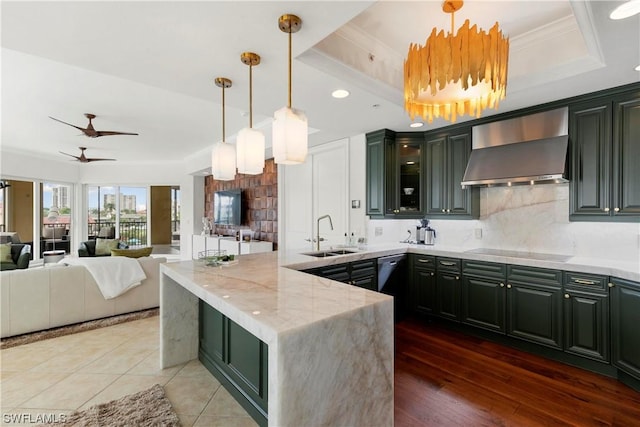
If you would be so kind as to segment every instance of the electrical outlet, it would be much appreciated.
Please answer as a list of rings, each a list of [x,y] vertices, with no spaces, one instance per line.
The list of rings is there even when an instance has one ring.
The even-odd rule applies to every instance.
[[[375,227],[375,236],[382,236],[383,234],[383,228],[381,227]]]
[[[482,228],[476,228],[475,231],[475,238],[478,239],[482,239]]]

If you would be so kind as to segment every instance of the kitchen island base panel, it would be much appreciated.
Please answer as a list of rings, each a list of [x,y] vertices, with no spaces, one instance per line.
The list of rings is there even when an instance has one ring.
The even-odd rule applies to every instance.
[[[389,300],[351,313],[340,315],[317,323],[312,327],[281,334],[278,339],[277,357],[272,357],[271,346],[269,355],[270,373],[269,405],[269,425],[286,426],[315,425],[381,426],[393,426],[394,403],[394,358],[393,301]],[[275,369],[278,373],[278,379],[270,376]],[[272,399],[274,393],[282,398]]]
[[[198,298],[167,275],[162,273],[160,283],[160,367],[164,369],[196,359],[198,355],[199,333],[197,328],[199,316]]]

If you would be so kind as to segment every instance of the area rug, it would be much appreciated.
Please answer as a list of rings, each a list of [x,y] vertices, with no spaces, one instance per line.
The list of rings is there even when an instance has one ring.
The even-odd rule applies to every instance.
[[[144,310],[110,317],[106,318],[89,321],[42,331],[0,339],[0,349],[4,349],[26,344],[38,341],[91,330],[114,325],[130,321],[156,316],[159,314],[159,308]]]
[[[81,427],[105,427],[120,426],[153,427],[157,426],[170,427],[179,427],[181,424],[169,401],[166,397],[162,386],[156,384],[149,389],[105,403],[92,406],[86,410],[73,412],[58,422],[40,425],[40,427],[52,426]]]

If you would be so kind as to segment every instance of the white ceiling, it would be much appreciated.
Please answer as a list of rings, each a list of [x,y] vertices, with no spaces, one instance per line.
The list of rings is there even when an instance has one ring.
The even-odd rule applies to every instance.
[[[263,59],[254,70],[254,127],[264,130],[269,144],[272,112],[285,105],[287,97],[287,36],[277,28],[277,18],[284,13],[295,13],[303,19],[302,29],[293,36],[293,106],[305,111],[313,132],[309,139],[313,145],[378,129],[409,130],[410,119],[403,109],[402,68],[409,42],[424,43],[433,26],[449,30],[450,18],[441,11],[440,1],[364,1],[344,2],[312,1],[284,2],[280,1],[114,2],[1,1],[2,88],[2,150],[61,158],[57,151],[76,153],[79,146],[88,146],[87,157],[111,157],[127,163],[180,161],[197,152],[207,153],[213,143],[221,139],[221,90],[212,83],[216,76],[231,78],[234,86],[226,91],[226,129],[229,142],[248,122],[248,67],[239,62],[242,51],[256,51]],[[466,19],[487,30],[497,20],[511,43],[507,97],[497,110],[484,111],[486,116],[640,80],[640,73],[633,70],[640,62],[640,16],[612,22],[607,16],[621,1],[495,1],[469,0],[456,16],[456,27]],[[49,119],[48,115],[81,126],[87,125],[84,113],[96,113],[95,129],[137,132],[140,136],[113,136],[91,139],[79,135],[79,131]],[[351,97],[338,101],[329,95],[336,87],[351,90]],[[445,126],[447,122],[437,121],[423,129]]]

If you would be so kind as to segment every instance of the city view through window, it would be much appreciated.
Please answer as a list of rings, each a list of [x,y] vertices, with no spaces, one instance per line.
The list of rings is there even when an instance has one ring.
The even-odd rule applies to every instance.
[[[103,187],[89,186],[88,191],[88,209],[87,222],[89,239],[98,238],[118,238],[132,247],[147,245],[147,189],[143,187]]]

